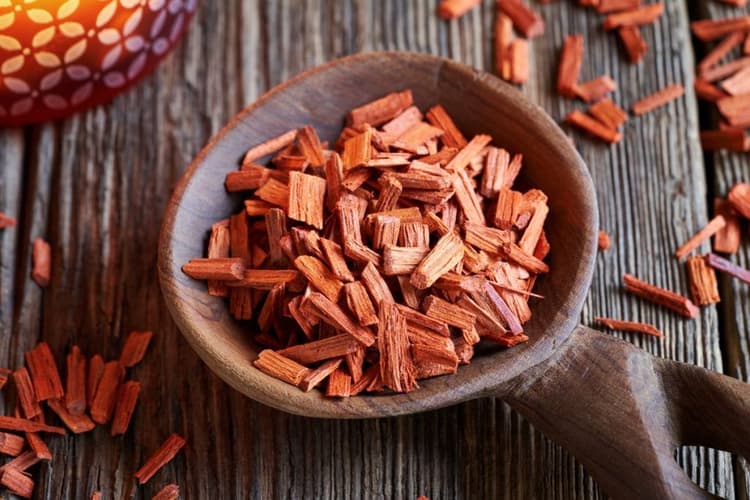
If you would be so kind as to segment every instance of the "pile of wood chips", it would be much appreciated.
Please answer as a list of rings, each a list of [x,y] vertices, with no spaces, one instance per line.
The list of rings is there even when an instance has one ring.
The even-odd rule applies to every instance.
[[[15,389],[16,406],[12,416],[0,416],[0,454],[14,457],[0,467],[0,484],[16,495],[26,498],[33,496],[34,481],[28,471],[36,463],[52,460],[52,452],[39,434],[43,433],[65,435],[65,428],[48,424],[45,410],[49,409],[74,434],[90,432],[98,425],[110,425],[111,436],[123,435],[128,429],[140,392],[140,382],[125,379],[126,370],[141,362],[152,337],[152,332],[131,332],[126,341],[120,359],[105,362],[101,356],[95,355],[86,360],[78,346],[73,346],[67,356],[67,376],[64,385],[49,345],[43,342],[25,354],[26,366],[16,370],[0,369],[0,388],[4,387],[11,378]],[[174,434],[139,470],[134,476],[142,484],[147,481],[183,447],[185,440]],[[164,500],[176,498],[179,490],[176,485],[169,485],[153,498]],[[101,498],[100,492],[91,494],[92,499]]]
[[[524,193],[511,189],[522,165],[522,156],[491,145],[491,136],[477,135],[467,141],[441,105],[432,108],[423,116],[406,89],[353,109],[335,145],[329,150],[310,126],[292,130],[248,150],[240,170],[226,175],[226,189],[246,194],[244,210],[213,226],[206,258],[192,260],[182,268],[189,277],[208,280],[208,293],[229,298],[229,311],[238,320],[256,320],[254,342],[266,348],[253,363],[263,372],[307,391],[326,381],[327,396],[346,397],[369,391],[407,392],[417,388],[417,380],[456,372],[458,365],[471,362],[474,345],[483,340],[509,347],[528,340],[521,325],[532,317],[528,301],[537,276],[549,270],[543,260],[550,250],[543,228],[549,210],[546,195],[535,188]],[[270,154],[273,169],[255,163]]]
[[[750,125],[750,15],[734,18],[696,21],[692,23],[693,35],[705,42],[718,41],[714,47],[698,65],[695,83],[695,91],[699,98],[714,103],[721,117],[718,129],[701,131],[701,141],[704,151],[725,150],[744,152],[750,151],[750,137],[746,132]]]

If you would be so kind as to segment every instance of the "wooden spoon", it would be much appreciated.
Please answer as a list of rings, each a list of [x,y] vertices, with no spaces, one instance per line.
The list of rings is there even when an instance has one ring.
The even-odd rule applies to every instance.
[[[569,449],[610,495],[620,498],[704,498],[709,495],[692,482],[673,458],[675,448],[683,444],[702,444],[750,456],[750,387],[737,380],[685,364],[655,358],[632,345],[577,325],[595,264],[598,219],[594,189],[587,168],[564,133],[541,109],[527,101],[519,92],[490,75],[442,58],[410,53],[368,53],[340,59],[308,71],[275,88],[234,118],[199,154],[177,186],[166,212],[160,239],[159,272],[164,298],[180,330],[203,360],[232,387],[254,399],[287,412],[316,417],[339,418],[382,417],[431,410],[474,398],[494,396],[507,400],[544,433]],[[410,394],[362,396],[339,400],[327,399],[317,391],[306,393],[259,372],[251,363],[259,351],[246,327],[230,318],[224,299],[208,296],[204,283],[192,280],[180,271],[181,264],[204,254],[211,224],[241,209],[241,198],[226,193],[222,182],[249,147],[295,127],[312,124],[324,140],[335,140],[346,112],[361,103],[410,87],[421,110],[441,102],[467,136],[477,133],[491,133],[497,143],[525,155],[522,183],[542,189],[549,196],[550,214],[547,231],[553,249],[548,261],[552,271],[537,282],[544,301],[534,301],[533,318],[525,327],[530,341],[513,349],[482,352],[454,375],[420,381],[420,389]]]

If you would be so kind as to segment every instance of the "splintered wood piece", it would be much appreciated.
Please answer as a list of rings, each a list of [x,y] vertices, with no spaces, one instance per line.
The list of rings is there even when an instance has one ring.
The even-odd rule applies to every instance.
[[[659,337],[664,337],[662,332],[652,325],[645,323],[612,319],[611,318],[597,317],[594,321],[610,329],[635,333],[639,333]]]
[[[111,419],[116,401],[119,386],[124,374],[124,369],[120,361],[110,361],[105,364],[100,380],[97,386],[96,391],[91,403],[90,412],[91,417],[96,423],[105,424]]]
[[[272,266],[278,266],[282,264],[284,260],[284,253],[280,243],[282,237],[287,234],[287,222],[285,213],[281,209],[273,208],[266,214],[265,219],[269,249],[268,257]],[[234,239],[234,230],[232,230],[232,236]]]
[[[132,367],[141,362],[147,350],[154,333],[150,331],[133,331],[128,336],[121,352],[120,361],[123,366],[127,368]]]
[[[278,151],[293,143],[296,140],[298,131],[294,129],[277,136],[249,149],[245,155],[242,162],[243,166],[251,164],[262,158]]]
[[[382,302],[395,303],[395,300],[388,285],[385,281],[375,265],[372,263],[368,263],[362,270],[360,278],[362,282],[367,289],[373,301],[373,304],[379,309]]]
[[[603,24],[605,30],[611,30],[626,26],[640,26],[646,24],[650,24],[656,21],[664,13],[664,3],[658,2],[640,7],[632,10],[611,14],[607,16]]]
[[[592,116],[606,126],[614,130],[618,129],[621,126],[627,121],[628,117],[627,113],[610,99],[603,99],[590,107],[588,111]]]
[[[168,484],[162,488],[153,496],[152,496],[151,500],[177,500],[179,497],[179,486],[176,484]]]
[[[682,246],[676,251],[675,256],[679,261],[688,255],[694,250],[698,248],[701,244],[709,239],[720,230],[726,226],[726,221],[723,216],[719,215],[711,220],[706,226],[699,231]]]
[[[407,247],[430,247],[429,225],[419,222],[408,222],[401,225],[398,240],[399,245]]]
[[[511,334],[515,335],[519,335],[523,332],[523,328],[518,318],[510,308],[506,302],[489,282],[484,283],[484,294],[489,300],[493,307],[494,312],[502,319]],[[479,292],[471,295],[474,296],[479,295]]]
[[[502,148],[488,147],[480,189],[480,194],[487,198],[495,197],[503,187],[510,162],[510,154]]]
[[[710,254],[705,257],[708,265],[715,269],[730,275],[746,283],[750,284],[750,271],[739,266],[715,254]]]
[[[480,224],[485,224],[485,219],[481,204],[480,199],[473,189],[472,183],[465,170],[460,170],[453,175],[453,187],[456,199],[464,215],[468,221]]]
[[[719,199],[715,199],[714,204],[715,214],[723,216],[726,221],[725,227],[721,229],[714,235],[713,246],[713,251],[721,253],[734,254],[739,250],[741,239],[741,232],[739,220],[737,214],[732,208],[728,201]]]
[[[362,242],[362,236],[359,211],[352,203],[338,203],[336,210],[338,217],[340,235],[345,235],[345,240],[348,241]]]
[[[139,382],[135,381],[126,381],[121,387],[118,396],[111,427],[111,435],[114,436],[124,434],[128,429],[139,395],[141,386]]]
[[[692,22],[691,27],[693,34],[699,39],[703,41],[709,41],[717,39],[736,32],[747,32],[750,28],[750,16],[740,16],[742,17],[718,19],[706,19]]]
[[[33,350],[25,352],[25,359],[30,371],[36,395],[38,401],[42,401],[50,399],[58,399],[64,397],[64,391],[55,360],[47,342],[41,342]]]
[[[103,358],[99,355],[94,355],[89,361],[86,382],[87,408],[90,408],[103,373],[105,364]]]
[[[324,165],[324,172],[327,185],[326,196],[326,209],[333,210],[343,191],[343,183],[344,179],[343,164],[341,158],[337,152],[333,152],[328,158]]]
[[[583,83],[577,84],[574,87],[574,92],[576,96],[585,102],[595,102],[600,100],[609,94],[617,90],[617,84],[611,77],[604,75]]]
[[[32,244],[32,266],[31,277],[34,282],[41,287],[45,287],[49,284],[51,269],[51,251],[50,246],[47,242],[40,238],[36,238]]]
[[[642,0],[598,0],[592,4],[600,14],[606,14],[623,11],[637,9],[640,5]]]
[[[516,244],[511,242],[507,242],[501,245],[500,253],[510,261],[519,265],[534,274],[541,274],[549,272],[549,266],[539,259],[523,250]]]
[[[384,247],[383,254],[383,272],[386,276],[407,275],[412,274],[430,251],[430,247],[401,247],[389,244]]]
[[[448,374],[456,373],[458,366],[458,358],[453,350],[449,351],[435,346],[422,344],[416,344],[411,346],[411,352],[414,362],[416,379],[423,379]]]
[[[0,229],[4,229],[6,228],[15,226],[17,222],[15,218],[11,217],[4,213],[0,212]]]
[[[21,471],[24,471],[43,460],[37,456],[36,452],[32,449],[24,452],[20,454],[12,460],[1,467],[0,468],[0,475],[5,470],[9,468],[14,468]]]
[[[746,34],[743,32],[738,31],[738,32],[731,33],[727,36],[708,53],[700,62],[697,67],[699,74],[716,65],[727,55],[745,39]]]
[[[716,276],[714,269],[708,265],[705,258],[701,256],[692,257],[687,260],[687,267],[691,293],[693,300],[697,305],[702,306],[708,305],[720,302],[718,287]]]
[[[111,435],[116,436],[124,433],[128,430],[135,406],[138,401],[138,395],[141,391],[141,383],[130,380],[121,385],[117,397],[117,401],[115,408],[114,417],[112,417],[112,422]]]
[[[523,84],[527,82],[530,76],[529,59],[529,43],[526,39],[516,38],[511,43],[509,49],[509,56],[511,63],[511,82],[517,84]]]
[[[294,171],[290,172],[289,183],[289,203],[288,216],[290,219],[306,223],[318,229],[322,229],[324,221],[324,207],[326,188],[326,182],[323,178]]]
[[[415,154],[425,153],[427,149],[426,144],[444,134],[443,130],[433,126],[425,122],[418,122],[408,129],[395,140],[392,144],[393,147],[402,150]]]
[[[566,115],[565,122],[582,130],[593,136],[603,140],[609,143],[619,143],[622,139],[622,134],[616,130],[613,129],[577,110],[575,110]]]
[[[746,219],[750,219],[750,184],[746,183],[738,183],[733,186],[729,193],[727,198],[732,207],[740,215]]]
[[[495,42],[495,71],[502,79],[509,81],[512,76],[512,71],[509,52],[510,46],[514,39],[513,22],[510,17],[503,13],[498,9],[496,9],[494,28]]]
[[[16,435],[4,432],[0,432],[0,453],[15,457],[19,455],[24,448],[25,442],[24,438]]]
[[[246,269],[242,279],[235,281],[227,282],[227,285],[232,288],[250,288],[258,290],[272,290],[276,285],[289,283],[298,280],[301,276],[300,272],[293,269]]]
[[[377,339],[378,343],[380,374],[384,385],[395,392],[409,392],[417,387],[415,376],[415,370],[410,351],[409,343],[406,326],[406,319],[395,304],[381,303],[380,307]]]
[[[442,18],[448,20],[457,18],[462,16],[470,10],[480,4],[482,0],[442,0],[437,8],[437,14]]]
[[[345,141],[342,156],[343,167],[345,172],[357,167],[366,165],[370,161],[372,154],[372,148],[371,144],[372,138],[372,132],[370,128],[366,128],[365,131]]]
[[[39,435],[38,433],[27,432],[25,435],[27,441],[30,449],[34,454],[36,458],[42,461],[50,461],[52,458],[52,452],[46,444]]]
[[[628,61],[634,64],[639,63],[648,50],[648,43],[643,39],[640,28],[637,26],[624,26],[617,29],[618,37],[628,57]]]
[[[325,238],[321,238],[320,241],[321,248],[329,268],[334,276],[343,282],[349,282],[354,281],[354,277],[348,267],[344,257],[343,251],[338,243]]]
[[[405,318],[407,322],[407,328],[411,329],[414,328],[425,329],[438,334],[444,337],[450,337],[450,331],[446,322],[440,319],[433,318],[422,313],[412,308],[398,303],[399,310]]]
[[[582,35],[570,35],[565,38],[560,55],[560,60],[558,69],[557,90],[558,94],[565,97],[572,98],[576,96],[576,90],[584,57],[584,40]]]
[[[271,170],[265,167],[259,165],[249,164],[242,170],[228,173],[225,179],[225,187],[228,192],[236,192],[256,190],[265,184],[271,177]]]
[[[176,455],[185,445],[185,439],[176,434],[172,434],[154,453],[134,475],[141,485],[146,483],[150,479],[165,465],[173,459]]]
[[[465,242],[479,249],[494,255],[498,255],[501,251],[501,246],[505,243],[511,241],[512,235],[511,231],[488,227],[481,224],[475,224],[468,222],[465,225]]]
[[[342,363],[342,359],[335,359],[324,362],[319,367],[309,371],[308,373],[299,384],[298,387],[305,392],[308,392],[320,384],[324,380],[330,376]]]
[[[629,274],[624,274],[624,286],[625,290],[644,299],[672,310],[688,318],[693,319],[699,314],[699,308],[689,299],[671,291],[652,285],[636,278]]]
[[[0,416],[0,429],[5,430],[21,432],[44,432],[62,435],[65,435],[65,431],[62,427],[51,426],[44,424],[21,418],[6,416]]]
[[[362,344],[369,347],[375,343],[375,336],[368,328],[360,325],[353,320],[343,309],[320,293],[311,293],[306,300],[312,313],[319,317],[323,322],[328,324],[337,329],[345,332],[353,337]]]
[[[77,415],[71,415],[60,400],[49,400],[47,403],[49,407],[62,421],[68,429],[75,434],[84,433],[93,430],[96,424],[85,414]]]
[[[23,498],[32,498],[34,487],[34,482],[29,475],[14,467],[5,467],[0,478],[0,483],[7,488],[10,492]]]
[[[392,175],[385,174],[379,178],[378,182],[381,188],[375,207],[375,212],[388,211],[396,208],[403,189],[403,187],[400,181]]]
[[[294,262],[295,267],[302,273],[312,286],[333,302],[338,302],[343,282],[337,278],[324,262],[312,256],[300,256]]]
[[[386,123],[381,127],[386,136],[396,138],[405,132],[411,127],[417,123],[422,121],[424,117],[419,109],[415,106],[410,106],[393,119]]]
[[[472,159],[479,155],[485,147],[489,145],[492,140],[491,136],[483,134],[477,134],[467,144],[467,145],[458,151],[446,165],[445,168],[448,172],[456,172],[465,169]]]
[[[386,245],[393,245],[397,243],[400,230],[401,222],[398,217],[390,216],[379,216],[374,219],[372,231],[372,247],[381,251]]]
[[[255,196],[275,206],[280,207],[286,210],[289,202],[289,186],[281,181],[271,178],[265,184],[255,191]]]
[[[722,64],[717,65],[706,70],[700,73],[699,76],[706,81],[712,83],[719,81],[732,76],[750,66],[750,57],[742,57]],[[738,98],[741,96],[734,96]]]
[[[715,85],[700,77],[695,77],[694,89],[698,98],[702,99],[709,102],[716,102],[719,100],[728,96],[728,94]]]
[[[363,367],[367,353],[365,346],[359,346],[354,352],[347,354],[344,358],[348,371],[351,376],[353,384],[357,382],[363,377]]]
[[[352,127],[357,127],[367,124],[374,126],[379,126],[389,121],[397,116],[406,109],[413,105],[412,91],[408,89],[403,91],[389,94],[383,97],[353,109],[347,114],[347,126]]]
[[[599,230],[598,237],[598,247],[600,251],[606,251],[610,248],[611,244],[609,235],[603,230]]]
[[[290,359],[274,351],[266,349],[260,352],[257,358],[253,361],[253,365],[261,371],[268,375],[291,385],[298,385],[309,372],[309,369]]]
[[[528,254],[533,255],[542,233],[545,221],[549,212],[549,206],[544,202],[534,203],[533,213],[525,230],[518,244],[521,249]]]
[[[276,352],[302,365],[308,365],[334,358],[340,358],[357,350],[361,344],[352,336],[348,334],[339,334],[334,336],[286,348]]]
[[[459,306],[446,301],[434,295],[430,295],[424,299],[422,306],[424,313],[429,317],[433,318],[460,329],[465,329],[469,330],[474,327],[476,320],[476,316]]]
[[[350,283],[345,284],[343,289],[348,308],[357,318],[360,325],[365,326],[369,326],[377,324],[378,318],[370,298],[364,285],[359,281],[355,281]]]
[[[312,167],[319,167],[324,165],[325,159],[323,149],[319,138],[314,128],[308,125],[298,130],[297,139],[301,153],[305,156],[307,160]]]
[[[683,96],[685,92],[684,87],[679,84],[675,84],[666,87],[658,91],[653,94],[642,99],[632,105],[632,112],[637,116],[644,114],[664,105]]]
[[[207,253],[208,259],[226,258],[230,257],[230,231],[228,226],[219,224],[213,224],[211,234],[209,240]],[[207,285],[209,295],[228,297],[228,291],[225,284],[220,280],[208,280]]]
[[[23,415],[29,419],[34,418],[42,412],[41,408],[36,397],[35,390],[28,372],[26,368],[22,367],[12,374],[16,390],[18,401],[23,411]]]
[[[225,257],[223,258],[198,258],[192,259],[187,263],[182,266],[182,271],[188,276],[194,279],[201,280],[212,280],[229,281],[242,279],[246,264],[243,259],[234,257]]]
[[[450,116],[442,105],[438,104],[428,110],[425,116],[428,122],[432,125],[444,131],[444,134],[440,137],[441,141],[446,147],[459,149],[463,148],[467,145],[467,141]]]
[[[411,277],[410,281],[413,286],[418,289],[423,290],[431,286],[444,274],[454,268],[458,263],[462,261],[464,253],[464,245],[459,236],[454,233],[448,233],[440,238],[436,244],[415,269]]]
[[[545,24],[541,17],[520,0],[499,0],[496,4],[498,9],[506,15],[512,20],[515,27],[525,38],[532,38],[544,34],[545,28]]]
[[[66,358],[67,370],[65,397],[65,406],[69,413],[73,415],[80,415],[84,413],[86,408],[86,386],[87,366],[86,359],[82,354],[79,347],[74,345]]]
[[[325,394],[328,397],[348,397],[350,396],[352,381],[352,377],[339,367],[332,372],[329,376]]]

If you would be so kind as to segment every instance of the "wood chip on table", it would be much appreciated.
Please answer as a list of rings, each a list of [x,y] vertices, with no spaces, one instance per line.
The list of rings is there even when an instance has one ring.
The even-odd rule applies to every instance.
[[[659,337],[664,337],[663,333],[651,324],[639,322],[619,320],[610,318],[598,317],[594,321],[612,330],[617,330],[626,332],[639,333]]]

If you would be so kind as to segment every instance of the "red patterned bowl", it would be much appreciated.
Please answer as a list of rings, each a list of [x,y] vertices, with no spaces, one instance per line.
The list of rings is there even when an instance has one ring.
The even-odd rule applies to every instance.
[[[150,72],[179,40],[196,8],[198,0],[0,0],[0,125],[15,126],[57,119],[109,100]]]

